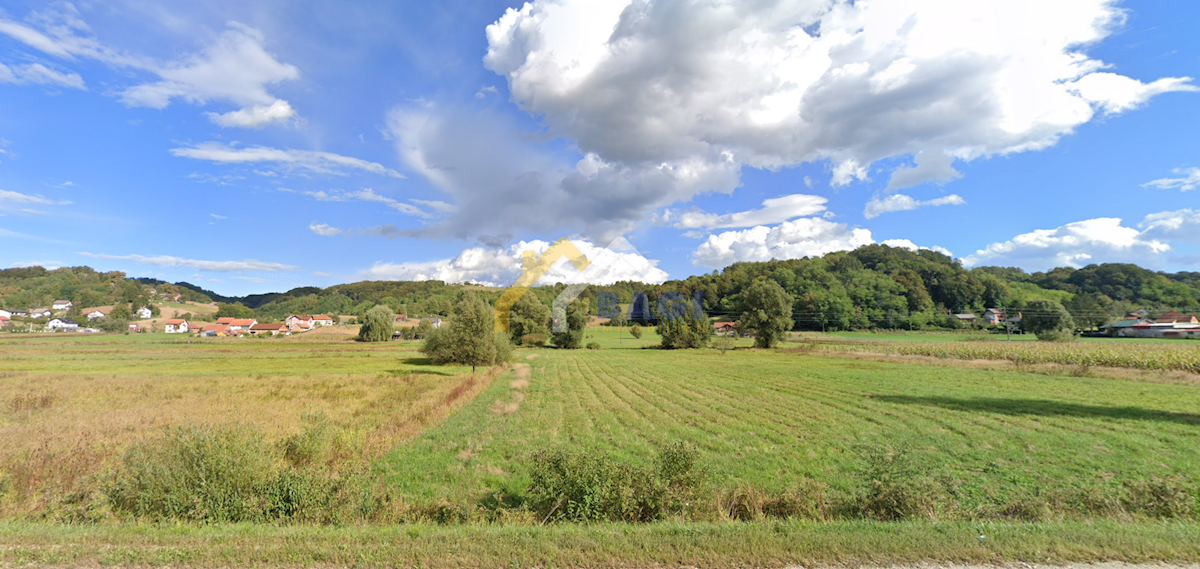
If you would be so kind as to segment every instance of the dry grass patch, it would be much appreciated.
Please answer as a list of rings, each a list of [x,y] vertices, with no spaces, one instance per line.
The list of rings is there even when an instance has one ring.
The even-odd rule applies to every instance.
[[[0,380],[0,516],[27,515],[47,510],[49,503],[67,494],[92,492],[99,486],[101,474],[131,445],[160,435],[165,427],[199,424],[209,425],[240,424],[260,432],[269,440],[281,442],[303,429],[302,417],[322,416],[337,433],[327,458],[333,471],[344,465],[365,463],[436,424],[488,386],[500,368],[473,377],[457,369],[403,364],[414,353],[396,345],[326,344],[261,341],[144,344],[145,338],[130,337],[98,342],[41,341],[0,343],[11,367],[27,371],[12,372]]]

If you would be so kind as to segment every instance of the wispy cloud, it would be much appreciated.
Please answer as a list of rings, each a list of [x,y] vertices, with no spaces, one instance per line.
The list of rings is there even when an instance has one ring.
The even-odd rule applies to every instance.
[[[396,178],[406,178],[403,175],[378,163],[328,152],[273,148],[262,146],[255,146],[242,148],[218,142],[207,142],[196,145],[174,148],[169,151],[175,156],[224,164],[274,164],[286,170],[302,170],[322,174],[345,175],[348,170],[356,170]]]
[[[319,224],[314,222],[309,225],[309,229],[314,233],[321,236],[335,236],[343,232],[343,230],[324,223]]]
[[[1192,167],[1194,168],[1178,168],[1172,171],[1179,177],[1157,179],[1143,184],[1143,187],[1147,187],[1159,189],[1178,189],[1182,191],[1190,191],[1200,187],[1200,168]]]
[[[372,188],[365,188],[361,190],[348,192],[339,190],[297,191],[281,187],[280,191],[305,195],[318,201],[333,202],[365,201],[383,204],[399,212],[427,219],[433,217],[430,213],[408,203],[376,193]],[[447,208],[455,207],[443,202],[429,202],[413,199],[412,202],[425,203],[436,203]]]
[[[719,215],[698,210],[679,212],[668,210],[656,218],[659,223],[667,223],[678,229],[693,229],[738,228],[762,225],[771,225],[797,218],[817,214],[825,211],[826,198],[814,195],[795,194],[764,200],[760,209]]]
[[[894,194],[886,197],[873,199],[866,204],[863,215],[868,219],[872,219],[886,213],[913,210],[924,207],[933,207],[949,205],[961,205],[966,204],[966,200],[957,194],[953,194],[939,198],[928,200],[919,200],[903,194]]]
[[[257,271],[270,272],[295,270],[299,267],[279,263],[259,261],[250,259],[237,261],[214,261],[189,259],[165,255],[149,256],[135,254],[127,255],[113,255],[84,252],[78,252],[79,255],[91,258],[132,261],[138,263],[166,267],[186,267],[204,271],[227,272]]]
[[[71,201],[61,200],[56,200],[36,195],[24,194],[0,189],[0,202],[7,202],[23,204],[50,205],[70,205]]]

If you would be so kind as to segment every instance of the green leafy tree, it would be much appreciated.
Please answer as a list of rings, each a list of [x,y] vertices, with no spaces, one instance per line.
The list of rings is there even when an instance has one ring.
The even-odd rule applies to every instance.
[[[638,339],[642,338],[642,327],[638,324],[634,324],[630,329],[630,333],[633,338]]]
[[[479,365],[494,365],[507,361],[511,358],[511,343],[507,335],[494,332],[494,309],[473,293],[465,293],[460,298],[454,310],[454,317],[446,327],[434,330],[426,339],[421,349],[435,364],[456,363],[470,365],[474,374]]]
[[[131,319],[132,314],[128,305],[119,302],[106,317],[106,319],[119,320],[127,321]]]
[[[383,305],[377,305],[366,312],[360,320],[361,324],[357,340],[364,342],[381,342],[391,340],[394,328],[394,316],[390,307]]]
[[[566,317],[567,331],[559,333],[552,333],[552,343],[559,348],[576,349],[583,347],[584,330],[589,319],[589,303],[587,299],[580,298],[568,306]]]
[[[742,299],[742,313],[740,322],[743,328],[755,336],[755,346],[763,348],[770,348],[780,341],[793,326],[792,311],[793,299],[776,281],[765,279],[758,279],[745,290]]]
[[[701,348],[707,345],[713,334],[713,325],[708,319],[703,317],[697,318],[689,309],[681,317],[661,319],[656,329],[661,338],[663,348],[672,349],[682,349]]]
[[[218,309],[216,314],[216,318],[229,317],[242,319],[255,317],[255,311],[241,303],[217,303]]]
[[[1021,325],[1023,330],[1036,334],[1040,340],[1064,340],[1071,337],[1071,331],[1074,327],[1074,322],[1070,314],[1060,303],[1050,300],[1032,300],[1023,308]]]
[[[548,334],[547,325],[551,317],[551,310],[539,301],[537,297],[530,291],[526,291],[512,306],[510,310],[510,333],[514,342],[520,344],[527,335],[539,335],[544,337]]]

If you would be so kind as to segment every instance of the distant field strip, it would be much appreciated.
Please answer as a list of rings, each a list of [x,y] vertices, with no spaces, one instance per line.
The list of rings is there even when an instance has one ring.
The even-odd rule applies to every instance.
[[[542,351],[543,356],[529,361],[533,369],[520,408],[506,415],[488,409],[498,401],[507,401],[512,387],[500,381],[461,411],[387,457],[382,465],[389,478],[413,496],[466,498],[501,491],[520,491],[528,482],[525,463],[532,450],[557,446],[593,448],[636,463],[649,459],[659,444],[684,439],[698,445],[715,485],[727,487],[746,482],[770,489],[782,489],[802,475],[822,480],[839,492],[853,494],[863,489],[864,452],[870,448],[906,450],[920,466],[945,483],[967,510],[1055,490],[1100,489],[1150,474],[1194,476],[1200,467],[1200,393],[1196,387],[840,359],[790,353],[737,351],[728,354],[614,349],[610,351]]]
[[[1176,340],[1171,343],[1128,343],[1118,340],[1102,343],[1056,343],[988,341],[928,342],[871,341],[801,341],[801,349],[829,352],[848,352],[908,356],[922,356],[951,359],[1008,361],[1018,364],[1054,364],[1200,373],[1200,341]]]

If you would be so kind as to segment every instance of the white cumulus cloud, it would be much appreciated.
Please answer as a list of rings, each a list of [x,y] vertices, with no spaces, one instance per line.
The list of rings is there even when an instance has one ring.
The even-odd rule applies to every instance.
[[[874,198],[867,203],[864,212],[864,217],[871,219],[883,214],[900,211],[914,210],[923,207],[932,207],[948,205],[962,205],[966,203],[965,199],[955,194],[929,200],[918,200],[910,196],[902,194],[893,194],[888,196]]]
[[[420,263],[395,263],[379,262],[363,273],[364,278],[375,280],[440,280],[449,283],[467,282],[491,286],[510,286],[522,274],[521,261],[523,251],[533,251],[539,256],[551,245],[547,241],[521,241],[504,248],[471,247],[454,258]],[[601,247],[581,238],[571,241],[589,261],[589,265],[582,274],[565,258],[561,258],[537,281],[537,285],[581,282],[603,285],[625,280],[656,284],[667,281],[668,274],[657,267],[657,261],[645,258],[622,238],[607,247]]]
[[[1161,92],[1195,90],[1186,77],[1161,78],[1147,83],[1118,74],[1085,51],[1113,33],[1123,22],[1123,12],[1114,0],[1016,0],[872,2],[821,0],[740,3],[734,2],[536,0],[509,10],[487,29],[487,67],[508,79],[512,101],[547,124],[550,135],[563,136],[600,161],[632,167],[695,162],[771,168],[829,159],[835,186],[866,179],[872,164],[887,157],[916,156],[916,165],[893,172],[895,188],[956,178],[953,161],[1046,148],[1095,116],[1131,110]],[[710,183],[696,188],[721,188],[724,184]]]
[[[721,268],[740,261],[767,261],[773,259],[790,259],[823,255],[830,252],[855,249],[860,246],[874,243],[870,231],[819,218],[801,218],[772,227],[758,226],[744,230],[724,232],[711,236],[692,253],[692,264],[712,268]]]
[[[1168,223],[1165,219],[1154,218],[1153,214],[1147,217],[1149,226],[1146,232],[1123,225],[1120,218],[1099,218],[1070,223],[1053,229],[1041,229],[1018,235],[1009,240],[992,244],[962,259],[965,266],[991,265],[1017,266],[1030,270],[1046,270],[1056,267],[1081,267],[1093,263],[1120,262],[1155,265],[1163,254],[1171,249],[1171,245],[1162,239],[1164,227],[1153,222]]]

